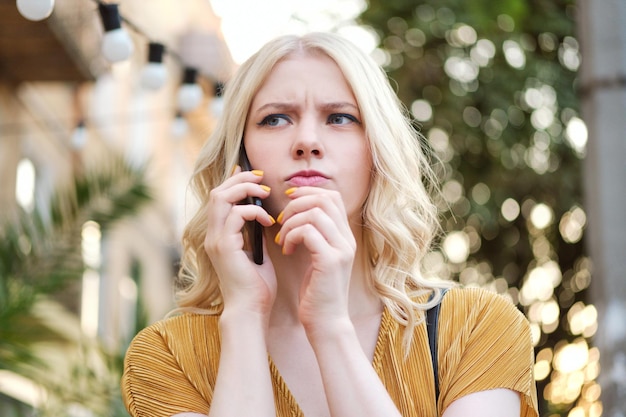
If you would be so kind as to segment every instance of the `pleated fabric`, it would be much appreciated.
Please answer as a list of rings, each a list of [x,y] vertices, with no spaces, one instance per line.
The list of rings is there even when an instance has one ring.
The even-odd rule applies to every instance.
[[[454,401],[470,393],[499,388],[507,388],[519,393],[521,397],[521,417],[537,417],[537,401],[533,370],[534,359],[529,325],[524,316],[504,297],[484,290],[455,288],[448,292],[442,304],[439,319],[439,362],[440,396],[436,405],[433,372],[425,324],[415,328],[412,347],[406,356],[402,346],[403,330],[388,312],[384,310],[372,364],[403,416],[408,417],[437,417]],[[124,372],[121,383],[124,402],[132,417],[169,417],[177,413],[186,412],[208,413],[210,406],[217,373],[220,350],[218,317],[198,314],[186,314],[158,322],[141,331],[132,342],[126,355]],[[270,357],[268,361],[272,377],[277,417],[305,417]]]

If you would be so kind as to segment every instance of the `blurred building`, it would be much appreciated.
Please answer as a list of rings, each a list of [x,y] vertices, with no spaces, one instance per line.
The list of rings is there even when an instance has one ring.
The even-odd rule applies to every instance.
[[[108,349],[122,351],[137,328],[138,307],[144,310],[146,323],[161,319],[173,306],[173,283],[181,231],[189,205],[186,189],[196,152],[209,133],[216,117],[211,114],[215,83],[227,79],[235,66],[220,31],[220,22],[207,0],[154,0],[150,1],[128,0],[119,5],[124,27],[132,37],[134,52],[129,60],[111,65],[100,52],[103,31],[97,1],[79,0],[57,1],[51,17],[37,22],[29,21],[19,13],[14,0],[0,0],[0,217],[4,220],[12,218],[20,206],[27,210],[46,210],[46,204],[55,191],[69,182],[76,171],[96,166],[106,149],[123,153],[130,164],[145,166],[154,201],[136,217],[124,220],[105,235],[92,234],[90,243],[99,255],[89,268],[91,272],[80,285],[64,299],[67,308],[80,318],[83,331],[102,340]],[[140,78],[147,59],[149,42],[160,42],[166,46],[163,63],[167,71],[167,83],[156,92],[142,87]],[[186,66],[195,67],[200,75],[198,82],[203,91],[203,102],[194,110],[177,117],[176,95]]]

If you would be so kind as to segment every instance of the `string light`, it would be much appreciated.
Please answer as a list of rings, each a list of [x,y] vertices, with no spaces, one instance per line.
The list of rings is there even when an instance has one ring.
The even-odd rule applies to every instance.
[[[181,113],[177,112],[172,122],[170,129],[171,134],[174,139],[180,139],[187,135],[189,131],[189,126],[187,122]]]
[[[214,96],[211,102],[210,110],[214,117],[219,118],[222,116],[224,107],[223,93],[224,87],[224,83],[220,82],[216,82],[214,86],[214,92],[215,90]]]
[[[202,88],[196,83],[197,73],[197,69],[190,67],[185,67],[184,72],[183,81],[178,90],[177,97],[177,102],[178,108],[182,113],[186,113],[195,109],[201,104],[203,96]]]
[[[39,21],[48,18],[51,14],[53,10],[54,6],[54,0],[17,0],[16,3],[17,8],[20,14],[27,19],[33,21]]]
[[[113,3],[107,4],[100,2],[98,7],[102,22],[105,32],[103,36],[101,50],[104,57],[109,61],[113,63],[127,60],[131,55],[134,48],[132,40],[127,32],[121,26],[121,19],[118,8],[118,5]]]
[[[142,70],[141,81],[142,86],[151,90],[157,90],[164,86],[167,79],[167,72],[165,67],[163,64],[163,55],[165,48],[163,44],[155,42],[149,42],[148,61]]]
[[[72,133],[71,140],[71,148],[78,150],[83,149],[87,141],[87,131],[84,120],[80,120]]]
[[[181,57],[162,44],[157,42],[149,41],[148,60],[142,71],[141,78],[141,83],[144,88],[156,90],[160,89],[165,83],[167,79],[167,71],[163,63],[163,55],[166,53],[177,61],[184,69],[183,83],[179,86],[177,93],[177,108],[179,112],[183,114],[195,109],[202,103],[203,95],[202,89],[197,83],[198,72],[196,68],[186,67]],[[91,0],[98,4],[100,10],[113,5],[116,11],[117,19],[115,23],[122,22],[136,32],[144,37],[149,38],[134,23],[117,12],[117,4],[107,4],[100,0]],[[218,90],[216,83],[216,97],[213,101],[212,106],[215,116],[219,117],[223,105],[220,92],[223,86],[220,82]],[[132,42],[128,36],[131,47],[132,47]],[[132,53],[131,49],[126,58]],[[108,58],[111,62],[117,62]]]
[[[174,58],[184,69],[183,83],[179,88],[177,92],[177,107],[180,112],[185,113],[197,108],[201,104],[203,97],[203,92],[201,87],[197,83],[198,71],[194,68],[186,67],[181,57],[163,45],[157,42],[150,42],[148,61],[142,72],[141,79],[141,83],[145,88],[154,89],[159,89],[165,83],[167,76],[165,67],[162,63],[164,54],[166,53]],[[117,15],[120,21],[142,36],[149,38],[133,22],[118,13]],[[109,5],[99,0],[93,0],[101,8]]]
[[[157,90],[163,87],[167,80],[167,71],[163,62],[163,57],[166,53],[175,59],[184,69],[184,74],[182,82],[177,91],[177,109],[176,120],[181,119],[184,114],[195,109],[203,102],[203,90],[197,82],[198,72],[196,68],[186,67],[181,57],[161,43],[149,41],[147,62],[141,72],[140,79],[141,84],[145,89]],[[122,22],[135,32],[147,38],[146,34],[130,21],[120,14],[118,3],[108,3],[101,0],[92,0],[97,6],[104,30],[101,46],[102,55],[110,62],[115,63],[127,60],[131,57],[134,50],[133,40],[127,31],[122,27]],[[16,0],[16,6],[21,15],[27,19],[35,21],[42,20],[50,16],[53,11],[55,0]],[[223,85],[220,81],[215,86],[215,96],[211,103],[210,109],[214,116],[219,117],[223,109],[223,100],[221,96]],[[72,146],[79,148],[84,146],[85,134],[84,125],[78,125],[73,135]]]

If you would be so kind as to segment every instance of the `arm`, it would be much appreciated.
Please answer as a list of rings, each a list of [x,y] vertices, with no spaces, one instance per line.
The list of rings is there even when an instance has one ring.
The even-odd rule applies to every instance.
[[[485,290],[470,288],[463,289],[457,288],[448,292],[442,304],[439,321],[439,370],[441,394],[439,404],[441,411],[456,417],[461,409],[465,411],[464,415],[493,415],[534,417],[538,415],[535,383],[533,375],[534,351],[528,322],[521,312],[505,297]],[[475,414],[467,414],[468,410]]]
[[[348,310],[348,295],[356,250],[356,242],[349,225],[341,197],[339,193],[312,187],[302,187],[289,195],[294,200],[288,204],[284,212],[281,236],[277,243],[283,245],[284,254],[289,255],[301,244],[310,252],[312,263],[301,287],[298,314],[318,363],[328,407],[332,417],[357,417],[375,416],[400,417],[400,413],[371,364],[361,345]]]
[[[274,401],[266,347],[266,325],[262,317],[234,312],[225,312],[220,319],[221,343],[221,353],[213,399],[209,413],[209,417],[224,416],[275,416]]]
[[[445,411],[442,417],[519,417],[521,407],[519,393],[508,389],[494,389],[492,390],[482,391],[469,394],[453,402]]]
[[[241,231],[246,221],[258,220],[263,226],[270,226],[274,221],[262,208],[255,205],[242,205],[236,204],[250,195],[266,198],[269,194],[269,190],[258,185],[262,178],[262,172],[241,172],[238,168],[232,177],[211,191],[207,209],[208,223],[204,246],[219,278],[224,307],[219,323],[221,350],[214,390],[209,413],[209,417],[230,416],[247,416],[270,417],[276,414],[268,359],[266,339],[269,316],[276,291],[275,275],[271,262],[267,261],[262,265],[255,265],[244,251]]]
[[[401,416],[383,384],[361,347],[353,325],[348,319],[326,325],[324,329],[315,330],[310,328],[307,333],[317,359],[320,370],[331,415],[345,417],[353,416],[357,417],[374,416],[399,417]]]

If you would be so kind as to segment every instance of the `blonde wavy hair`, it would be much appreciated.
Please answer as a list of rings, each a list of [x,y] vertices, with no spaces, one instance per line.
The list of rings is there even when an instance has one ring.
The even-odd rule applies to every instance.
[[[336,62],[351,87],[357,102],[373,160],[373,168],[370,192],[362,212],[365,245],[371,267],[370,283],[394,318],[401,324],[412,330],[423,318],[423,310],[439,302],[440,289],[450,284],[425,279],[421,272],[421,263],[439,229],[438,210],[431,197],[436,180],[424,151],[423,138],[413,126],[408,113],[391,87],[384,71],[368,56],[347,40],[338,35],[327,33],[311,33],[300,37],[291,35],[280,37],[268,43],[244,63],[225,87],[223,116],[200,152],[192,179],[191,185],[199,200],[200,208],[186,226],[183,236],[183,252],[179,277],[181,288],[177,293],[178,309],[218,314],[222,309],[222,299],[216,273],[203,247],[207,224],[203,207],[207,204],[210,190],[222,183],[231,173],[237,162],[247,114],[253,98],[276,63],[292,54],[304,52],[325,54]],[[434,291],[435,297],[425,303],[417,303],[417,296]]]

